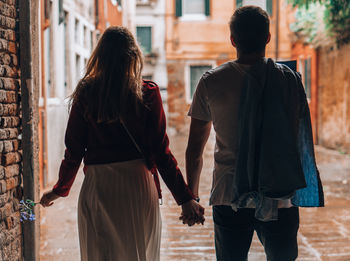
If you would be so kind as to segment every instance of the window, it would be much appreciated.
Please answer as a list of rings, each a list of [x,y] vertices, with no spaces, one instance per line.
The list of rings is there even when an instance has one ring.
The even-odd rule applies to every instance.
[[[101,36],[101,34],[98,30],[96,33],[96,37],[95,42],[98,42]]]
[[[273,11],[273,0],[236,0],[236,7],[238,8],[247,5],[253,5],[261,7],[263,9],[268,12],[270,16],[272,15]]]
[[[111,0],[111,1],[114,6],[119,5],[117,6],[121,7],[122,3],[121,1],[123,0]]]
[[[50,27],[47,27],[44,31],[44,40],[45,48],[44,46],[45,65],[45,85],[48,97],[52,97],[53,96],[53,92],[51,84],[51,39],[51,31]]]
[[[74,37],[75,35],[75,41],[76,43],[79,42],[79,20],[77,19],[75,19],[74,34],[75,32]]]
[[[65,89],[67,89],[68,81],[68,65],[67,67],[68,59],[68,52],[69,40],[68,42],[69,37],[67,28],[68,18],[68,13],[64,12],[63,30],[63,32],[64,38],[63,36],[64,45],[63,43],[64,49],[64,83]]]
[[[311,58],[308,58],[304,60],[304,85],[307,98],[311,99]]]
[[[143,75],[143,77],[141,77],[145,80],[149,80],[152,81],[153,78],[152,75]]]
[[[194,66],[190,66],[190,96],[191,100],[195,91],[200,78],[201,78],[202,75],[209,70],[212,69],[212,66],[208,65],[196,65]]]
[[[52,2],[50,1],[44,1],[44,16],[46,20],[49,20],[51,15],[52,9]]]
[[[205,4],[203,0],[193,0],[189,1],[184,0],[182,4],[183,4],[183,15],[190,14],[204,14],[205,12]]]
[[[84,42],[84,47],[87,48],[88,44],[88,36],[87,32],[88,34],[87,28],[84,24],[83,28],[83,32]]]
[[[139,4],[148,4],[151,2],[148,0],[137,0],[136,3]]]
[[[94,38],[93,31],[90,31],[90,52],[91,52],[94,46]]]
[[[137,26],[136,30],[137,40],[139,44],[141,47],[143,53],[146,54],[150,54],[152,51],[152,27],[148,26]]]
[[[179,17],[183,16],[185,17],[189,17],[198,18],[208,16],[210,15],[210,0],[176,0],[176,16]]]
[[[63,7],[63,0],[59,0],[58,3],[59,1],[59,24],[63,23],[65,20],[65,13]]]
[[[302,80],[305,90],[306,95],[308,99],[311,99],[311,58],[306,58],[308,59],[300,59],[298,62],[298,71],[300,72],[302,76]]]
[[[78,83],[80,79],[81,75],[81,74],[80,59],[81,61],[80,55],[76,55],[76,83]]]

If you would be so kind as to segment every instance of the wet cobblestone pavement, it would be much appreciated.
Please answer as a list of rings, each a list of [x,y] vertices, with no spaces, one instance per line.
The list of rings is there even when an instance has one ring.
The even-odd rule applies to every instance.
[[[299,244],[299,255],[298,260],[319,261],[350,261],[350,157],[337,152],[317,147],[317,160],[323,182],[326,199],[326,208],[300,208],[301,221],[298,240]],[[200,194],[201,202],[206,209],[206,221],[204,226],[186,227],[178,219],[181,209],[176,204],[167,188],[163,185],[164,203],[161,207],[163,225],[161,251],[161,261],[185,260],[215,260],[214,239],[212,213],[208,203],[212,177],[211,175],[213,163],[212,153],[214,148],[212,136],[210,141],[205,151],[205,161],[201,178]],[[84,176],[80,172],[68,198],[57,200],[53,206],[47,209],[42,209],[41,216],[41,261],[51,260],[60,261],[80,261],[76,217],[76,207],[80,186]],[[172,150],[176,157],[182,170],[184,169],[184,153],[187,140],[185,136],[170,137]],[[250,252],[249,261],[261,261],[265,260],[263,249],[255,236]]]

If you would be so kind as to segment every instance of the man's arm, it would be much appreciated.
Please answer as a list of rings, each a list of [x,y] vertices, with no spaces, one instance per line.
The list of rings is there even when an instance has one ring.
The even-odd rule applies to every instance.
[[[186,164],[187,182],[189,187],[194,195],[198,197],[199,184],[200,176],[203,164],[203,156],[202,158],[204,148],[206,144],[210,133],[211,127],[211,121],[207,121],[199,120],[191,117],[191,122],[188,143],[186,151]]]

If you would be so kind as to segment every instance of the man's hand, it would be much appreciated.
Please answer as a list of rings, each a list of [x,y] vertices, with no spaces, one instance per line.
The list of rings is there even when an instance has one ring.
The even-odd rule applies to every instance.
[[[40,201],[40,203],[43,207],[47,207],[52,206],[54,202],[53,201],[60,197],[60,196],[56,194],[51,190],[49,191],[44,193]]]
[[[195,224],[200,224],[200,222],[203,226],[205,220],[204,215],[204,208],[194,200],[191,200],[181,205],[182,209],[181,217],[180,215],[179,219],[183,221],[183,224],[188,224],[186,225],[191,226]]]

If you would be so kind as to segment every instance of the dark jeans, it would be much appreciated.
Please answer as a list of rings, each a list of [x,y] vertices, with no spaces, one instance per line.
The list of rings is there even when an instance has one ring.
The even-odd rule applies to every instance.
[[[298,255],[297,234],[299,226],[299,211],[297,207],[287,208],[278,210],[278,221],[263,222],[255,219],[254,215],[255,209],[240,209],[236,212],[229,206],[213,206],[213,214],[215,234],[215,242],[217,261],[247,261],[248,252],[252,241],[254,230],[257,232],[258,237],[264,248],[268,261],[295,261]]]

